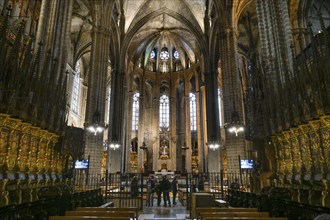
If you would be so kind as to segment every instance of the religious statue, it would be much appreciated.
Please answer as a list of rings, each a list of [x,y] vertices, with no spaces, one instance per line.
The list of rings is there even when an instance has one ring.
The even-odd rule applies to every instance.
[[[169,152],[168,142],[166,141],[162,141],[161,144],[159,151],[159,158],[162,159],[169,159],[169,154],[170,150]]]

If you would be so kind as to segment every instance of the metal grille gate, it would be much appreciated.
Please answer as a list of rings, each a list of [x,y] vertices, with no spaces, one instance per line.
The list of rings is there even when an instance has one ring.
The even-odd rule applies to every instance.
[[[78,191],[94,189],[101,189],[105,202],[113,202],[116,207],[139,207],[141,210],[146,204],[146,182],[149,175],[153,175],[160,181],[162,175],[135,173],[90,173],[79,170],[75,176],[75,190]],[[251,191],[251,183],[252,177],[251,172],[225,174],[221,172],[219,173],[214,173],[194,174],[190,173],[178,175],[176,174],[178,182],[178,186],[177,201],[183,205],[190,209],[192,195],[191,194],[195,192],[206,192],[212,194],[215,199],[220,199],[227,200],[228,192],[228,188],[230,188],[230,184],[237,181],[242,191]],[[173,175],[167,175],[171,182]]]

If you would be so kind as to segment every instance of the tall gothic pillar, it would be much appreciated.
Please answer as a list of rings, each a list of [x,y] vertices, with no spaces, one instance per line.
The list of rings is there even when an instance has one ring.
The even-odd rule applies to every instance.
[[[191,86],[190,83],[190,78],[186,77],[184,83],[184,116],[185,126],[184,130],[185,136],[185,141],[187,145],[189,148],[186,153],[186,167],[185,167],[187,172],[190,173],[191,173],[192,169],[192,153],[191,136],[190,109],[190,96],[189,98]]]
[[[291,42],[291,34],[288,11],[286,2],[278,0],[268,0],[270,1],[257,0],[257,9],[258,25],[261,43],[261,60],[265,82],[264,85],[266,97],[267,103],[265,103],[268,112],[267,123],[270,131],[273,133],[291,127],[296,119],[297,107],[297,95],[292,94],[297,91],[290,83],[292,79],[293,68],[292,67],[292,53],[290,48]],[[292,95],[282,95],[284,94],[290,94]]]
[[[200,165],[203,172],[208,172],[208,165],[207,167],[208,161],[207,157],[208,153],[208,149],[206,143],[207,131],[206,126],[207,128],[206,111],[206,99],[205,86],[200,86],[199,102],[200,114],[200,124],[201,142],[198,146],[198,150],[199,158],[198,156],[199,161],[199,165]]]
[[[109,136],[108,141],[109,139],[110,144],[118,144],[120,149],[112,150],[110,154],[111,172],[119,172],[117,171],[125,172],[127,171],[124,163],[126,156],[126,147],[124,141],[124,117],[125,93],[124,83],[125,73],[117,70],[112,73],[112,85],[111,104],[111,108],[109,120]]]
[[[88,86],[87,99],[85,123],[85,128],[97,124],[104,126],[105,114],[106,88],[106,82],[108,71],[109,48],[110,44],[109,36],[110,30],[109,31],[110,23],[110,4],[102,1],[91,1],[92,10],[93,28],[91,34],[92,38],[91,55],[89,72],[88,77]],[[90,158],[89,165],[89,172],[92,173],[101,171],[102,163],[103,141],[103,134],[97,133],[96,135],[86,130],[85,135],[85,142],[84,155],[85,159]]]
[[[200,80],[199,82],[198,72],[195,72],[194,75],[195,75],[196,83],[196,89],[195,93],[196,97],[196,113],[197,131],[197,135],[198,155],[198,172],[201,173],[205,173],[204,162],[204,158],[203,156],[204,152],[203,147],[204,149],[204,142],[202,138],[203,134],[203,115],[203,111],[201,111],[202,107],[202,101],[203,99],[201,94],[202,94],[200,86]]]
[[[161,163],[159,157],[159,149],[160,151],[159,144],[160,139],[159,136],[159,110],[160,92],[158,79],[156,79],[154,85],[152,93],[153,93],[152,107],[151,114],[152,119],[151,128],[151,135],[152,149],[153,147],[155,153],[153,153],[153,170],[157,170],[161,169]]]
[[[140,88],[139,109],[139,126],[138,133],[139,131],[138,138],[138,172],[140,172],[140,167],[142,170],[142,167],[145,173],[149,167],[149,164],[152,160],[148,157],[148,153],[149,149],[150,151],[152,150],[152,146],[150,146],[149,141],[145,132],[146,118],[145,120],[146,112],[145,91],[145,77],[142,77],[142,79],[140,79]],[[147,149],[141,148],[139,147],[144,145],[143,144],[143,143],[146,145]],[[143,69],[144,73],[145,75],[145,69],[144,71]],[[146,162],[147,164],[144,163]]]
[[[217,71],[213,68],[208,70],[205,74],[205,80],[206,88],[205,86],[206,98],[206,106],[207,128],[207,146],[216,145],[220,145],[220,128],[219,121],[218,96],[217,91],[218,87],[217,82]],[[219,158],[220,160],[219,148],[215,150],[208,150],[208,172],[220,172],[220,167]]]
[[[239,76],[237,58],[237,33],[235,30],[227,28],[228,29],[220,29],[219,39],[220,41],[219,46],[220,56],[222,77],[223,81],[223,89],[224,111],[224,115],[225,123],[231,124],[234,121],[233,114],[238,114],[238,121],[243,121],[242,97],[242,93],[239,80]],[[243,160],[245,158],[244,137],[240,132],[237,137],[234,133],[230,133],[226,129],[226,145],[227,155],[228,171],[229,173],[238,172],[239,168],[238,156],[239,154]]]
[[[177,128],[176,119],[176,108],[177,110],[176,101],[176,92],[177,84],[172,79],[170,90],[170,116],[171,124],[170,122],[171,128],[171,135],[172,139],[171,150],[171,161],[172,171],[177,170],[178,170],[177,165],[178,165],[177,160],[181,161],[181,157],[180,153],[179,156],[177,153],[182,151],[179,151],[176,149],[181,147],[179,145],[178,147],[177,138],[174,139],[173,137],[176,137]]]

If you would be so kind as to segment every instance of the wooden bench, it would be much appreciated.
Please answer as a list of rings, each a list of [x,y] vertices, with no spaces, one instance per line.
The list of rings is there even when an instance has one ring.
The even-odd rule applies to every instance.
[[[287,218],[283,217],[206,217],[206,218],[202,220],[288,220]]]
[[[208,212],[240,212],[258,212],[258,209],[256,208],[233,208],[215,207],[197,207],[196,210],[196,216],[199,217],[201,212],[205,213]]]
[[[114,217],[124,217],[135,218],[135,213],[132,211],[66,211],[65,214],[65,216],[97,216]]]
[[[200,212],[201,219],[204,220],[205,218],[212,217],[269,217],[269,213],[267,212]]]
[[[136,214],[135,215],[134,219],[135,217],[137,220],[139,213],[139,208],[137,207],[108,207],[104,208],[98,207],[78,207],[77,206],[76,211],[132,211]]]
[[[49,220],[93,220],[97,219],[104,220],[129,220],[132,218],[126,217],[118,217],[100,216],[51,216],[50,215]]]

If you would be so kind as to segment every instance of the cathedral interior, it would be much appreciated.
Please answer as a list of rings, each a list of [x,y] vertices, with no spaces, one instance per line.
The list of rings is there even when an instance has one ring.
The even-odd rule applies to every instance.
[[[87,163],[88,173],[138,173],[173,172],[177,174],[193,174],[220,173],[225,177],[242,172],[251,172],[254,186],[251,192],[260,193],[266,186],[289,190],[292,201],[330,208],[330,0],[101,0],[0,0],[0,207],[40,200],[38,192],[41,187],[71,184],[77,171],[85,173],[86,169],[77,169],[77,162]]]

